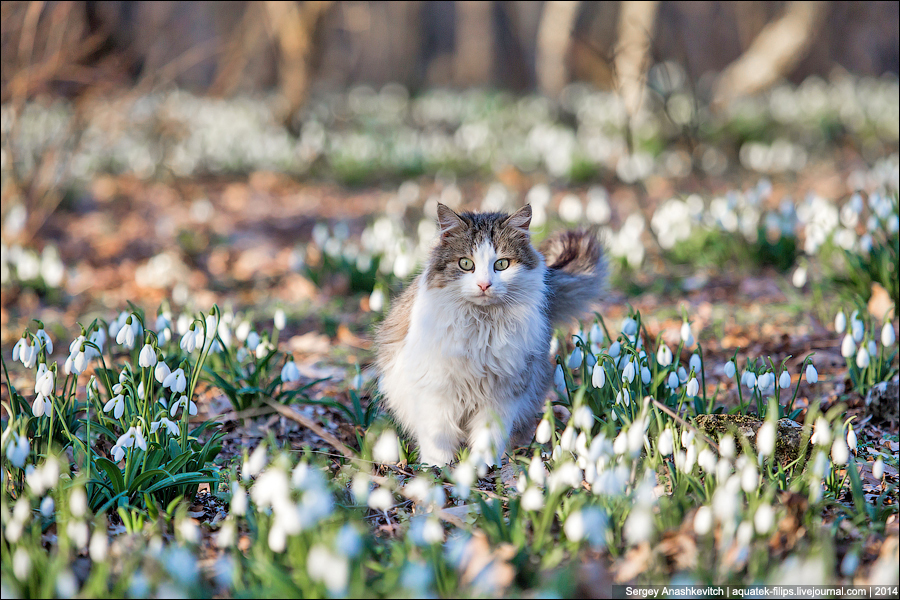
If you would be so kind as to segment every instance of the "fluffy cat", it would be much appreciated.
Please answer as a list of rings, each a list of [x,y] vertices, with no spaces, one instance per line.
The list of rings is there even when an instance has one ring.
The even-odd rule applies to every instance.
[[[440,465],[449,463],[462,443],[472,446],[480,432],[488,430],[497,465],[511,437],[530,436],[552,380],[554,367],[549,354],[553,326],[584,315],[601,296],[605,280],[605,262],[599,242],[590,233],[569,231],[548,239],[539,252],[530,241],[531,206],[527,205],[511,215],[500,213],[458,213],[439,203],[440,238],[424,270],[398,298],[376,333],[378,383],[387,408],[418,444],[422,463]]]

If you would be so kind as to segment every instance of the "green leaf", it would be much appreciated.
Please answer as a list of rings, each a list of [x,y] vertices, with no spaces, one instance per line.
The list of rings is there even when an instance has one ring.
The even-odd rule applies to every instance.
[[[102,470],[106,474],[112,485],[115,492],[120,493],[125,490],[125,484],[122,472],[117,465],[110,460],[104,457],[100,457],[95,460],[95,466]]]

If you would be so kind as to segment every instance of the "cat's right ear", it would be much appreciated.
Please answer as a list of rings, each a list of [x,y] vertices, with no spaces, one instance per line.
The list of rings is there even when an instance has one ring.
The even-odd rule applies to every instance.
[[[464,227],[465,224],[461,217],[451,209],[442,203],[438,203],[437,209],[440,232],[442,240],[446,238],[450,232],[458,227]]]

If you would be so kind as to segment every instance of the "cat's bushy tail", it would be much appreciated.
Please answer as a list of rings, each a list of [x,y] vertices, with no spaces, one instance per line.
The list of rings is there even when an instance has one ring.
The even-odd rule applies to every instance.
[[[554,325],[563,324],[572,320],[583,318],[601,298],[605,290],[608,269],[606,260],[601,243],[593,233],[583,230],[561,232],[549,238],[542,243],[540,250],[544,254],[547,266],[547,283],[549,291],[549,318]]]

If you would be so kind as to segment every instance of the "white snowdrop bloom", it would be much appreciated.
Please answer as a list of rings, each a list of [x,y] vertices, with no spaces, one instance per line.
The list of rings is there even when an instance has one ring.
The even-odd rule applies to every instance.
[[[185,408],[190,416],[194,416],[198,414],[198,408],[195,402],[189,400],[186,395],[182,395],[178,400],[171,404],[169,411],[170,416],[174,418],[179,408]]]
[[[792,275],[792,283],[795,287],[799,288],[803,288],[807,281],[808,273],[806,266],[800,264],[794,271]]]
[[[91,538],[88,548],[90,559],[96,563],[102,562],[106,559],[108,552],[108,545],[109,547],[107,532],[101,528],[96,528]]]
[[[150,431],[151,434],[155,433],[162,425],[170,436],[178,436],[180,432],[178,424],[165,417],[161,417],[160,420],[151,422]]]
[[[230,505],[231,513],[237,516],[243,516],[246,512],[248,508],[248,496],[246,491],[238,482],[234,481],[231,484],[232,495]]]
[[[390,491],[385,487],[379,487],[370,493],[366,504],[371,508],[378,510],[387,511],[393,504],[394,500]]]
[[[745,493],[749,494],[753,492],[757,489],[759,482],[759,474],[754,463],[747,461],[743,468],[741,470],[741,487]]]
[[[191,544],[198,544],[200,537],[200,533],[198,528],[191,519],[185,518],[180,521],[177,526],[177,530],[181,538],[185,541]]]
[[[681,338],[686,348],[692,346],[695,342],[690,323],[684,321],[681,327],[680,332]]]
[[[381,312],[384,307],[385,303],[385,296],[383,290],[380,288],[375,288],[371,293],[369,297],[369,310],[376,312]]]
[[[634,336],[637,332],[638,325],[636,320],[630,317],[626,317],[623,322],[621,332],[627,336]]]
[[[543,485],[546,479],[546,473],[544,464],[539,454],[536,452],[528,466],[528,479],[537,485]]]
[[[847,325],[847,321],[846,316],[843,311],[839,311],[835,317],[834,326],[836,333],[841,334],[845,331]]]
[[[592,429],[594,422],[594,415],[590,407],[586,405],[583,405],[576,409],[572,416],[573,424],[578,428],[584,431],[589,431]]]
[[[700,385],[696,377],[692,377],[688,383],[686,387],[686,392],[688,396],[697,396],[700,390]]]
[[[757,377],[753,372],[749,371],[745,371],[742,376],[741,383],[751,390],[757,385]]]
[[[693,525],[695,533],[699,536],[705,536],[711,532],[713,525],[713,514],[711,509],[709,506],[703,505],[698,508],[694,516]]]
[[[591,380],[593,387],[597,389],[601,389],[605,386],[606,380],[606,376],[605,369],[602,364],[598,364],[593,370]]]
[[[873,464],[872,470],[874,478],[880,481],[884,475],[884,461],[880,456]]]
[[[616,358],[620,356],[621,350],[621,344],[618,340],[611,345],[608,353],[612,358]]]
[[[573,542],[579,542],[585,537],[585,524],[582,511],[580,510],[576,510],[569,514],[566,519],[563,527],[566,537]]]
[[[568,367],[573,370],[577,369],[581,367],[584,356],[583,352],[580,346],[576,346],[573,351],[570,355],[567,362]]]
[[[847,432],[847,445],[852,453],[856,454],[857,443],[856,436],[856,431],[853,430],[853,425],[850,425],[850,428]]]
[[[154,367],[157,363],[157,357],[156,352],[150,344],[145,344],[142,348],[139,355],[139,365],[144,368],[149,368]]]
[[[162,382],[163,387],[168,388],[173,394],[178,393],[183,393],[186,389],[187,381],[183,368],[178,368],[170,373]]]
[[[259,444],[253,451],[243,465],[241,471],[243,480],[247,480],[251,477],[258,475],[267,464],[266,444]]]
[[[628,361],[622,373],[622,379],[630,383],[634,382],[635,374],[635,363],[632,361]]]
[[[702,365],[700,356],[696,353],[693,353],[689,361],[689,368],[695,372],[693,373],[700,374]]]
[[[160,361],[156,363],[154,370],[154,377],[159,383],[163,383],[167,377],[171,374],[171,371],[167,364],[163,361]]]
[[[613,450],[616,455],[623,455],[627,452],[628,448],[628,442],[627,431],[623,430],[622,429],[615,439],[613,443]]]
[[[641,380],[644,385],[649,385],[651,380],[652,376],[650,369],[645,365],[641,367]]]
[[[53,370],[47,368],[45,364],[41,363],[38,370],[34,390],[36,394],[47,396],[51,396],[55,388],[55,379]]]
[[[589,337],[592,344],[602,344],[605,338],[605,335],[603,330],[599,323],[595,322],[592,326],[589,332]]]
[[[66,374],[72,374],[79,375],[86,370],[89,358],[88,354],[88,350],[93,350],[84,347],[83,345],[79,345],[67,358],[64,367]]]
[[[896,341],[896,335],[894,330],[890,322],[886,322],[883,327],[881,333],[881,341],[882,345],[886,348],[893,346]]]
[[[776,429],[774,424],[770,421],[766,421],[759,429],[757,433],[757,450],[760,456],[760,457],[771,456],[774,451],[775,445]]]
[[[697,457],[697,463],[704,472],[712,474],[715,470],[717,463],[715,453],[708,448],[705,448],[700,451]]]
[[[273,344],[268,340],[262,340],[256,347],[254,354],[258,360],[262,360],[272,352],[274,352],[275,348]]]
[[[378,463],[387,464],[393,464],[399,462],[399,441],[396,434],[393,430],[389,429],[383,432],[379,437],[372,450],[373,459]]]
[[[626,520],[623,530],[624,536],[630,545],[636,545],[641,543],[650,541],[654,532],[652,508],[642,503],[638,503],[634,508]]]
[[[527,489],[521,496],[521,507],[526,510],[531,511],[540,511],[544,506],[544,498],[540,488],[533,486]]]
[[[681,444],[684,449],[690,446],[695,438],[695,432],[690,429],[684,429],[681,434]]]
[[[246,338],[245,343],[246,346],[249,351],[254,352],[259,344],[260,342],[260,337],[256,331],[250,331]]]
[[[205,337],[203,333],[198,330],[199,336],[197,340],[198,347],[202,347],[203,342],[210,342],[215,338],[219,325],[219,319],[217,314],[210,314],[205,317],[206,330]]]
[[[812,363],[809,363],[806,368],[805,374],[807,380],[809,384],[814,384],[818,382],[818,373],[816,369]]]
[[[669,348],[665,343],[661,343],[657,351],[656,357],[658,364],[662,367],[667,367],[672,364],[673,360],[673,356],[672,352]]]
[[[34,416],[39,418],[45,415],[50,418],[52,410],[52,404],[49,399],[41,394],[38,394],[32,404],[32,411]]]
[[[196,323],[192,323],[190,329],[184,333],[180,341],[179,346],[182,350],[188,354],[192,353],[197,347],[198,338],[202,338],[202,333],[196,328]]]
[[[730,379],[735,377],[736,371],[735,363],[732,361],[728,361],[724,368],[724,374]]]
[[[286,325],[286,315],[284,310],[280,308],[275,311],[274,316],[274,327],[280,331],[285,329]]]
[[[336,555],[321,544],[316,544],[310,550],[306,561],[307,571],[311,579],[323,583],[331,595],[336,596],[343,595],[347,587],[349,574],[349,564],[346,557]]]
[[[673,452],[674,446],[673,431],[669,428],[665,428],[659,437],[657,445],[659,453],[663,456],[670,456]]]
[[[734,437],[730,434],[724,434],[719,441],[719,450],[721,455],[725,458],[732,460],[735,458],[736,452],[736,443]]]
[[[453,471],[453,479],[455,483],[454,490],[454,494],[463,499],[468,497],[472,485],[476,480],[476,469],[469,461],[464,461],[459,463]]]
[[[31,559],[27,552],[23,546],[19,546],[14,553],[12,559],[13,573],[19,581],[23,582],[27,579],[31,572]]]
[[[861,342],[864,336],[865,332],[864,326],[862,321],[858,319],[853,319],[851,322],[851,333],[853,340],[857,343]]]
[[[827,446],[831,444],[831,429],[827,420],[820,415],[816,420],[810,442],[816,445],[823,446]]]
[[[760,374],[757,379],[757,387],[759,391],[764,393],[773,389],[775,382],[775,376],[771,371],[767,371],[767,372]]]
[[[79,486],[74,488],[70,494],[69,499],[69,505],[70,511],[75,518],[80,518],[87,514],[88,506],[88,501],[87,496],[83,488]]]
[[[112,449],[112,453],[115,461],[118,462],[124,458],[126,448],[138,447],[146,452],[147,447],[146,442],[139,427],[132,426],[121,436],[120,436]]]
[[[696,445],[692,444],[686,448],[684,462],[682,472],[687,474],[691,474],[696,463],[697,459],[697,454]]]
[[[552,432],[552,426],[549,420],[545,418],[546,419],[542,419],[536,431],[535,440],[540,444],[547,443],[550,439]]]
[[[682,384],[687,382],[688,380],[688,373],[686,369],[682,366],[677,369],[677,370],[679,381]]]
[[[617,393],[615,401],[617,405],[630,406],[630,394],[627,388],[624,388]]]
[[[786,368],[779,377],[779,386],[782,390],[791,387],[791,378],[790,374]]]
[[[836,436],[832,445],[831,455],[833,463],[840,466],[846,465],[849,459],[849,449],[846,440],[841,436]]]
[[[565,380],[565,376],[561,365],[557,364],[556,369],[554,375],[554,384],[556,389],[558,393],[564,396],[567,394],[566,384]]]
[[[770,504],[762,503],[755,512],[753,521],[754,527],[757,533],[763,535],[767,534],[772,528],[774,524],[775,514],[775,510]]]
[[[53,499],[50,495],[43,498],[40,504],[40,512],[43,517],[49,519],[53,514],[55,510],[55,504]]]
[[[878,353],[877,348],[877,344],[875,340],[869,340],[866,345],[870,358],[877,356]]]
[[[281,378],[284,383],[299,381],[301,377],[298,368],[293,360],[288,360],[282,368],[281,373]]]
[[[672,371],[668,375],[666,383],[667,387],[673,390],[679,387],[680,382],[676,372]]]
[[[126,319],[125,323],[117,333],[116,338],[117,343],[124,346],[129,349],[133,349],[137,340],[142,333],[142,328],[137,317],[131,315]]]
[[[860,347],[856,355],[855,363],[859,369],[865,369],[869,366],[870,362],[870,355],[868,350],[864,347]]]
[[[121,419],[125,408],[125,400],[123,394],[118,394],[109,400],[103,407],[104,412],[108,412],[113,411],[113,415],[116,420]]]
[[[573,424],[569,424],[564,431],[560,439],[560,446],[564,451],[573,452],[575,449],[575,431]]]
[[[27,337],[27,334],[23,334],[23,336],[19,338],[13,348],[12,355],[14,361],[22,360],[23,364],[25,362],[23,353],[30,352],[32,345],[30,338]]]

